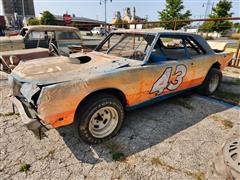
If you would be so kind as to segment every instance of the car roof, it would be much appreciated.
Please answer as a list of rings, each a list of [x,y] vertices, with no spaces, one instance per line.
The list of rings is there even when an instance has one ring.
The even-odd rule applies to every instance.
[[[151,29],[133,30],[129,29],[125,30],[121,29],[122,30],[116,30],[111,33],[122,33],[139,34],[148,34],[156,36],[158,34],[169,37],[184,36],[186,36],[191,37],[197,41],[206,52],[207,54],[211,54],[214,53],[214,52],[206,41],[203,37],[197,34],[184,32],[179,31],[167,30],[155,29]]]
[[[119,30],[115,30],[114,33],[126,33],[141,34],[160,34],[169,35],[167,34],[172,35],[183,35],[194,36],[198,36],[198,35],[191,33],[183,32],[179,31],[169,30],[153,29],[145,29],[137,30],[133,29],[135,30],[128,29],[124,30],[125,29],[121,29]]]
[[[78,31],[78,29],[74,27],[66,26],[61,26],[45,25],[38,25],[34,26],[29,26],[23,27],[28,29],[31,30],[46,30],[53,31],[57,30],[64,31]]]

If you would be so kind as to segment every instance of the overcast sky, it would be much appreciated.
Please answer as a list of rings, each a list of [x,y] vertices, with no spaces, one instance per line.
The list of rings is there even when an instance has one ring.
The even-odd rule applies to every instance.
[[[54,14],[61,15],[67,11],[71,14],[76,14],[77,16],[81,16],[100,20],[104,20],[104,6],[99,4],[100,0],[34,0],[36,15],[38,16],[43,10],[48,10]],[[111,22],[111,20],[115,11],[120,11],[122,15],[124,7],[132,7],[130,8],[136,7],[136,12],[138,16],[144,17],[148,16],[150,20],[158,20],[158,15],[157,11],[161,11],[165,6],[165,0],[113,0],[111,4],[109,0],[108,0],[107,7],[107,12],[108,22]],[[208,0],[183,0],[186,9],[190,9],[192,13],[194,18],[204,17],[206,6],[202,7],[204,3],[206,4]],[[233,4],[232,12],[233,12],[235,17],[240,17],[240,0],[232,0]],[[216,4],[220,0],[211,0],[212,3]],[[1,9],[0,14],[3,14]]]

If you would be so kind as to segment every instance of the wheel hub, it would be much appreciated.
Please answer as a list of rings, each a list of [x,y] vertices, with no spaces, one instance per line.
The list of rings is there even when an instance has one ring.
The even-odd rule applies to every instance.
[[[215,76],[214,74],[210,80],[209,85],[209,90],[210,92],[214,92],[217,88],[219,83],[219,77],[216,73]]]
[[[118,121],[118,115],[117,110],[112,107],[108,106],[110,107],[104,107],[96,111],[92,116],[89,123],[89,130],[94,137],[98,138],[102,138],[106,137],[112,133],[115,129],[117,127]]]

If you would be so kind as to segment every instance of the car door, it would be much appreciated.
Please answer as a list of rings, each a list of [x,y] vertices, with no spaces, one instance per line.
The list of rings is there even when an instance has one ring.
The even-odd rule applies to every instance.
[[[195,77],[195,72],[193,68],[193,62],[188,53],[184,37],[171,38],[176,42],[179,41],[180,44],[167,45],[167,39],[161,38],[162,43],[158,43],[161,45],[155,47],[150,56],[147,64],[143,68],[142,78],[141,97],[141,101],[149,100],[156,97],[160,97],[165,95],[174,94],[181,92],[192,87]]]

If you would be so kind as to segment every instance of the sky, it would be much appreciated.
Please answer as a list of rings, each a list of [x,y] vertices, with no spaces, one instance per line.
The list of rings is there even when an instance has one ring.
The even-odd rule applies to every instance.
[[[100,5],[100,0],[34,0],[35,7],[35,11],[37,16],[45,10],[49,10],[52,14],[61,15],[67,11],[70,14],[75,14],[76,16],[80,16],[100,20],[104,20],[104,5]],[[144,17],[148,16],[149,20],[158,20],[158,15],[157,11],[162,11],[165,7],[165,0],[112,0],[112,3],[108,0],[107,5],[107,22],[111,22],[113,15],[115,11],[119,11],[123,13],[124,8],[128,7],[132,8],[135,7],[137,16]],[[193,14],[192,18],[203,18],[205,13],[206,8],[207,0],[183,0],[183,5],[184,3],[185,8],[191,10],[192,14]],[[231,11],[233,12],[235,17],[240,17],[240,0],[232,0],[232,5],[233,7]],[[219,0],[209,0],[216,5]],[[0,14],[3,14],[2,10],[0,10]],[[203,6],[204,3],[204,8]]]

